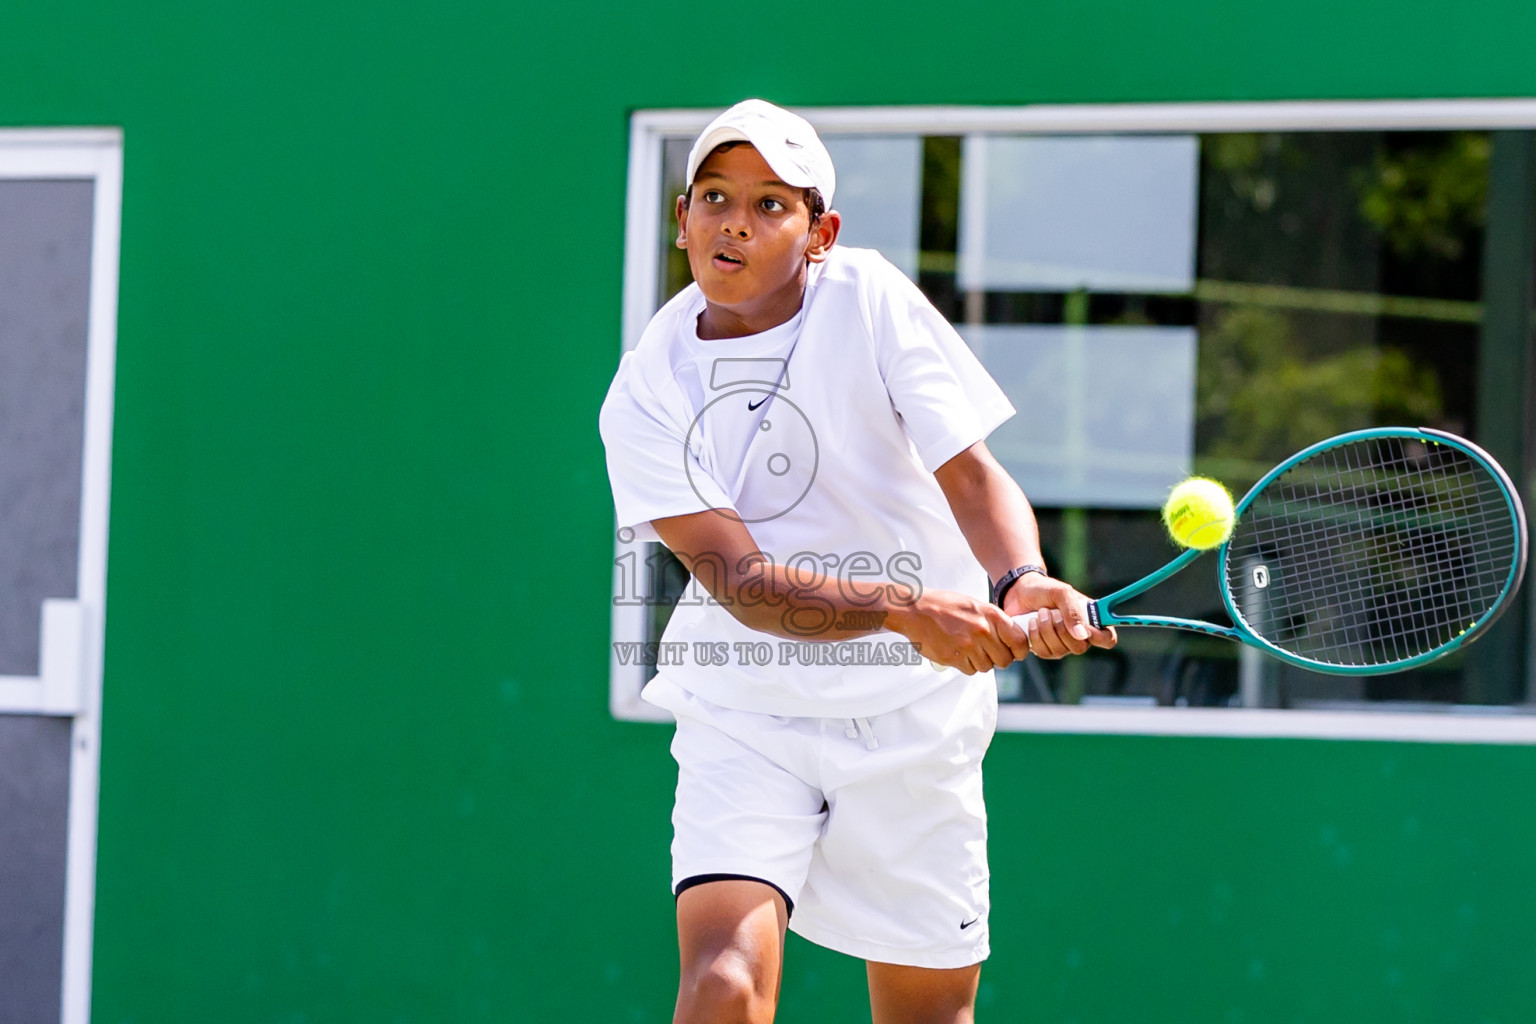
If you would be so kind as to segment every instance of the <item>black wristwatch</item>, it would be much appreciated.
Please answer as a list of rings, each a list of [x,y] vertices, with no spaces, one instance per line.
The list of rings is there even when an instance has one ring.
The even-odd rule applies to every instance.
[[[1006,573],[992,588],[992,602],[1001,608],[1006,592],[1023,576],[1030,573],[1038,573],[1042,575],[1048,575],[1043,566],[1029,564],[1017,567]]]

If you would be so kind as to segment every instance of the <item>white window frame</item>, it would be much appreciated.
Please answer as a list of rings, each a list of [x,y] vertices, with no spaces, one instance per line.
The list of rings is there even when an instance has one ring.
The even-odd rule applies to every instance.
[[[841,134],[963,135],[969,133],[1030,133],[1051,134],[1442,130],[1536,130],[1536,99],[1441,100],[1079,105],[1046,105],[1011,107],[918,106],[800,108],[820,131]],[[1536,714],[1522,713],[1526,706],[1454,706],[1445,711],[1329,710],[1063,706],[1008,703],[999,708],[998,729],[1018,732],[1366,740],[1536,745]],[[623,351],[633,350],[655,310],[661,240],[658,207],[664,141],[674,138],[694,138],[718,110],[642,110],[631,116],[627,188],[622,314]],[[640,721],[670,721],[670,716],[639,699],[645,671],[641,664],[624,664],[610,645],[610,710],[617,719]],[[643,641],[648,605],[612,606],[611,640]],[[642,547],[615,541],[615,558]],[[618,561],[610,594],[622,586]],[[1536,605],[1533,601],[1532,629],[1536,629]]]
[[[120,128],[93,129],[0,129],[0,179],[91,180],[93,191],[78,574],[75,600],[45,600],[42,612],[39,676],[33,677],[0,676],[0,713],[64,716],[72,719],[62,961],[61,1024],[88,1024],[90,1010],[100,756],[100,721],[105,627],[107,548],[122,194],[123,137]]]

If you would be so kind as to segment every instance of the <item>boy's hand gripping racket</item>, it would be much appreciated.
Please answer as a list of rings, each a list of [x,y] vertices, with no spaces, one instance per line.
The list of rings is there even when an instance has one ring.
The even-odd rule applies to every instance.
[[[1408,669],[1442,656],[1480,636],[1499,617],[1520,584],[1526,563],[1527,527],[1519,497],[1504,471],[1482,450],[1460,437],[1428,429],[1378,428],[1343,434],[1308,447],[1268,473],[1237,503],[1234,533],[1217,549],[1222,599],[1234,626],[1163,616],[1116,614],[1115,607],[1177,573],[1203,553],[1192,549],[1136,583],[1088,604],[1090,619],[1097,626],[1158,626],[1198,631],[1245,643],[1288,662],[1320,672],[1361,675]]]

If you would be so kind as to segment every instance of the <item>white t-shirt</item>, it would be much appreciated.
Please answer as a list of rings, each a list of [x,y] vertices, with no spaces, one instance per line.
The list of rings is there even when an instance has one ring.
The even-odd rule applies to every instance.
[[[932,472],[1013,415],[1014,408],[950,325],[903,274],[872,250],[835,247],[823,263],[810,265],[802,310],[791,321],[755,336],[700,340],[696,322],[706,303],[697,285],[689,285],[654,316],[635,349],[624,356],[602,408],[600,423],[619,526],[633,528],[640,539],[656,539],[651,520],[721,508],[741,517],[760,549],[781,565],[819,571],[856,597],[887,581],[905,594],[939,588],[987,597],[987,576],[971,553]],[[793,642],[745,627],[725,608],[711,602],[676,607],[662,640],[684,656],[660,671],[665,680],[723,707],[782,716],[849,717],[875,715],[906,705],[949,680],[888,630],[840,643],[814,639],[830,617],[809,613],[787,624],[807,641]]]

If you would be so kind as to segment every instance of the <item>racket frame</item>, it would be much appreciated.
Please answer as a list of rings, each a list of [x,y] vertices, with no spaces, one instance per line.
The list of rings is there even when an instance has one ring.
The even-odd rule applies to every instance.
[[[1507,608],[1510,596],[1519,586],[1526,565],[1528,542],[1527,522],[1516,489],[1505,471],[1482,449],[1460,437],[1428,428],[1378,427],[1336,435],[1305,448],[1269,471],[1247,493],[1235,507],[1234,522],[1240,521],[1243,514],[1272,481],[1296,465],[1321,452],[1355,442],[1385,437],[1415,438],[1425,443],[1457,448],[1482,465],[1498,481],[1516,527],[1516,553],[1502,591],[1486,613],[1464,631],[1433,650],[1399,661],[1368,665],[1342,665],[1311,660],[1280,648],[1249,630],[1235,606],[1228,583],[1229,538],[1218,547],[1218,584],[1226,611],[1235,626],[1223,626],[1199,620],[1157,615],[1117,615],[1115,605],[1148,591],[1209,552],[1190,548],[1155,572],[1088,605],[1089,619],[1096,627],[1121,626],[1149,626],[1179,629],[1212,635],[1246,644],[1299,667],[1331,674],[1362,676],[1407,670],[1445,656],[1483,633]]]

